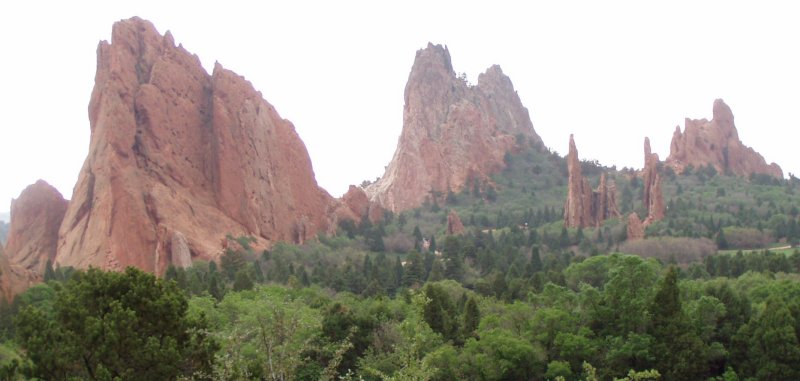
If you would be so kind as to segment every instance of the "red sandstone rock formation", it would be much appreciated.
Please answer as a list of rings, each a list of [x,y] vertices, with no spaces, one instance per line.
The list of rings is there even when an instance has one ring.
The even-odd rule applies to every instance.
[[[460,235],[464,233],[465,229],[463,224],[458,215],[455,211],[451,209],[447,217],[447,235]]]
[[[595,191],[591,188],[588,179],[582,175],[581,166],[573,136],[571,134],[567,159],[568,163],[568,193],[564,208],[564,222],[566,227],[577,227],[598,226],[601,222],[613,217],[620,217],[616,202],[616,188],[614,184],[608,186],[605,173],[601,175],[599,187]]]
[[[3,250],[3,246],[0,244],[0,297],[7,302],[11,302],[16,295],[24,291],[41,279],[36,273],[25,269],[20,266],[11,263]]]
[[[489,181],[489,175],[505,167],[504,156],[507,152],[517,150],[523,145],[542,146],[541,138],[535,133],[527,110],[522,104],[510,80],[498,66],[493,66],[479,76],[477,85],[473,86],[456,76],[452,66],[449,51],[444,46],[428,44],[427,48],[418,51],[406,86],[403,127],[394,156],[381,179],[367,188],[370,198],[389,210],[396,212],[418,207],[433,194],[445,194],[449,191],[457,192],[475,180]]]
[[[370,201],[366,193],[362,188],[351,185],[334,209],[333,216],[333,229],[339,221],[346,220],[350,220],[358,224],[366,218],[372,223],[377,223],[383,219],[384,210],[377,204]]]
[[[161,37],[151,23],[134,17],[114,24],[111,43],[101,42],[98,48],[98,66],[89,111],[91,130],[90,148],[61,227],[56,262],[63,266],[119,269],[131,265],[152,272],[161,272],[170,264],[185,266],[194,258],[215,259],[221,252],[221,240],[226,234],[255,236],[262,244],[281,240],[299,242],[328,227],[327,211],[331,208],[332,198],[317,185],[306,149],[290,122],[281,118],[273,107],[243,78],[217,64],[210,76],[202,67],[198,58],[175,44],[170,32]]]
[[[663,219],[665,214],[665,207],[663,199],[663,194],[661,188],[661,178],[658,172],[658,167],[659,159],[658,154],[651,152],[651,148],[649,138],[645,137],[644,152],[645,150],[645,158],[643,171],[644,189],[643,202],[648,214],[644,222],[644,226],[647,226],[653,222],[658,221]]]
[[[44,181],[40,180],[34,184],[27,187],[21,194],[19,198],[12,200],[11,209],[11,221],[9,234],[5,252],[10,262],[24,268],[41,274],[47,261],[55,259],[58,241],[58,234],[68,203],[56,189]]]
[[[705,119],[695,120],[686,118],[684,132],[680,132],[680,127],[676,127],[672,140],[669,156],[665,163],[681,173],[688,164],[696,168],[702,166],[713,165],[719,173],[728,173],[739,176],[748,176],[753,173],[760,173],[782,178],[783,173],[780,167],[774,163],[768,165],[762,156],[751,148],[744,145],[739,139],[731,109],[720,99],[716,99],[713,106],[713,117],[711,121]]]
[[[637,214],[634,212],[629,214],[628,218],[627,227],[627,240],[639,240],[644,239],[645,235],[645,228],[642,222],[639,218]]]

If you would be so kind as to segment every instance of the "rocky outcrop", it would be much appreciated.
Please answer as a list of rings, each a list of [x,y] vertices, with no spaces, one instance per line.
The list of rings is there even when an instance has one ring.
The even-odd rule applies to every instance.
[[[460,235],[464,233],[465,229],[463,224],[457,213],[451,209],[447,217],[447,235]]]
[[[307,151],[291,123],[281,118],[275,109],[242,77],[216,64],[211,75],[204,71],[198,58],[175,44],[170,33],[161,36],[150,22],[135,18],[115,23],[111,43],[101,42],[98,47],[97,72],[89,109],[91,132],[90,148],[60,229],[56,262],[63,266],[117,269],[133,266],[159,274],[170,264],[185,266],[193,259],[215,259],[221,252],[220,241],[226,234],[254,236],[261,245],[276,241],[298,242],[328,228],[332,198],[317,185]]]
[[[40,276],[34,272],[25,269],[20,266],[11,263],[5,253],[1,244],[0,247],[0,297],[7,302],[11,302],[15,296],[41,280]]]
[[[713,117],[711,121],[704,119],[697,120],[686,118],[684,132],[677,126],[673,136],[670,149],[670,154],[666,161],[666,165],[670,166],[680,173],[689,165],[697,168],[703,166],[712,165],[718,172],[740,176],[748,176],[753,173],[766,174],[776,177],[783,178],[783,173],[780,167],[774,163],[768,165],[763,157],[751,148],[744,145],[739,139],[732,111],[721,99],[716,99],[713,106]]]
[[[599,226],[601,222],[611,218],[620,216],[616,202],[616,185],[607,183],[605,172],[601,174],[600,183],[596,190],[592,189],[587,178],[582,175],[581,166],[573,136],[570,134],[569,152],[567,157],[568,169],[568,193],[564,208],[564,223],[566,227],[578,227]]]
[[[522,104],[510,80],[498,66],[493,66],[479,76],[477,85],[471,85],[464,79],[457,77],[452,67],[450,54],[446,47],[428,44],[427,48],[418,51],[406,86],[403,127],[394,156],[382,177],[366,189],[371,200],[394,212],[415,208],[436,195],[446,195],[449,191],[458,192],[475,181],[490,182],[489,176],[505,167],[504,157],[507,152],[519,150],[523,145],[542,147],[541,138],[535,133],[527,110]]]
[[[645,228],[642,222],[638,216],[635,212],[629,214],[628,218],[627,227],[627,240],[631,241],[634,240],[640,240],[645,238]]]
[[[55,259],[58,241],[58,234],[68,203],[56,189],[44,181],[40,180],[34,184],[27,187],[17,199],[11,201],[11,222],[8,240],[5,251],[9,261],[21,267],[41,274],[47,261]]]
[[[643,203],[648,213],[643,226],[647,226],[653,222],[658,221],[663,219],[665,215],[665,208],[661,186],[661,178],[658,172],[659,157],[656,153],[652,153],[649,138],[645,137],[644,149],[645,153],[644,167],[642,173],[644,186],[643,199]]]
[[[347,220],[352,221],[357,224],[367,220],[372,223],[378,223],[383,219],[384,213],[384,209],[379,205],[369,200],[365,191],[360,187],[351,185],[348,190],[337,203],[332,214],[332,224],[329,233],[335,233],[335,229],[339,222]]]

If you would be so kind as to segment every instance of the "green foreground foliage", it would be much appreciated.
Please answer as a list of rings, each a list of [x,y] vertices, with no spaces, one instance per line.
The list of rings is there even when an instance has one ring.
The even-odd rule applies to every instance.
[[[491,274],[468,281],[449,278],[400,286],[390,293],[382,286],[372,291],[368,281],[358,293],[346,289],[353,279],[343,279],[341,290],[315,282],[305,286],[297,277],[301,262],[288,262],[293,271],[282,281],[267,279],[253,281],[256,262],[242,262],[232,276],[215,278],[215,265],[170,270],[170,280],[163,281],[129,268],[125,273],[77,272],[68,281],[51,281],[22,294],[14,321],[15,340],[11,342],[22,359],[7,361],[3,371],[7,377],[37,377],[43,379],[70,379],[325,380],[348,379],[381,380],[663,380],[798,379],[800,359],[800,278],[797,274],[748,271],[738,277],[691,277],[685,270],[636,256],[617,254],[574,259],[565,268],[542,275],[544,269],[520,276]],[[352,278],[365,271],[382,272],[367,253],[350,272]],[[206,278],[205,288],[198,292],[192,290],[192,277]],[[219,279],[220,298],[211,294],[212,279]],[[240,291],[236,285],[246,276],[254,284]],[[394,271],[393,261],[376,261]],[[469,260],[464,263],[466,273],[473,273]],[[448,238],[450,246],[466,238]],[[539,288],[534,279],[547,279]],[[412,269],[414,264],[406,263],[401,269]]]
[[[52,283],[55,292],[49,293],[50,300],[42,300],[23,307],[13,320],[17,344],[22,351],[23,362],[13,361],[5,367],[4,372],[7,377],[16,372],[28,378],[47,380],[170,380],[182,375],[200,374],[211,371],[214,355],[219,346],[208,334],[203,316],[187,316],[188,300],[173,282],[166,282],[139,270],[129,268],[124,273],[104,272],[94,269],[76,273],[66,283]]]
[[[595,228],[564,229],[561,210],[566,189],[566,161],[555,153],[532,147],[506,156],[506,169],[488,181],[477,181],[459,192],[431,193],[423,208],[395,215],[387,212],[381,222],[341,223],[338,236],[321,236],[301,246],[279,243],[263,253],[252,249],[249,237],[227,237],[240,248],[227,250],[219,262],[197,262],[189,269],[168,268],[162,280],[129,268],[124,274],[46,267],[45,280],[0,309],[1,379],[188,380],[615,380],[800,380],[800,252],[795,249],[761,250],[769,245],[791,246],[800,240],[800,180],[783,181],[756,175],[743,179],[719,174],[712,168],[691,168],[681,176],[662,168],[666,219],[648,226],[646,241],[628,242],[624,221],[612,219]],[[631,170],[602,167],[597,162],[582,162],[582,171],[594,185],[603,171],[618,186],[620,212],[644,214],[641,201],[642,183]],[[456,210],[467,230],[462,236],[445,234],[448,212]]]

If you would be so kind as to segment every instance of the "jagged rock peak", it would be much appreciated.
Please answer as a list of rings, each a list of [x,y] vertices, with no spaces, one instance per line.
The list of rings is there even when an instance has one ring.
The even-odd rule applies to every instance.
[[[776,177],[783,178],[783,173],[780,167],[775,163],[767,164],[762,155],[751,148],[746,146],[740,141],[731,109],[722,99],[716,99],[713,106],[713,118],[710,122],[706,119],[697,120],[686,118],[684,132],[678,126],[673,134],[669,156],[665,163],[678,172],[682,172],[688,166],[698,167],[712,165],[718,172],[740,176],[748,176],[754,173],[765,174]]]
[[[58,232],[68,205],[68,201],[64,199],[58,190],[43,180],[39,180],[35,183],[25,188],[17,199],[12,200],[11,207],[11,221],[6,250],[6,254],[11,263],[18,265],[23,268],[41,274],[47,261],[55,258],[58,240]]]
[[[365,189],[372,201],[389,210],[396,212],[418,207],[426,201],[451,191],[457,192],[476,181],[492,187],[490,175],[504,168],[503,156],[510,151],[517,151],[526,146],[541,148],[541,138],[534,132],[528,111],[522,104],[508,77],[495,65],[479,76],[478,84],[473,86],[455,75],[448,48],[428,43],[427,47],[418,51],[406,84],[403,127],[394,156],[380,180]]]
[[[564,207],[564,226],[569,227],[581,227],[598,226],[607,219],[620,216],[616,202],[616,187],[613,182],[609,183],[605,173],[601,174],[599,187],[593,191],[587,178],[582,175],[581,164],[573,135],[570,135],[569,152],[567,157],[568,177],[568,192]]]
[[[104,41],[99,44],[95,83],[89,108],[91,132],[90,148],[60,230],[56,262],[63,265],[117,269],[132,265],[151,272],[162,272],[169,265],[184,266],[193,259],[216,260],[222,251],[221,242],[226,235],[248,235],[257,238],[256,246],[278,241],[301,241],[328,228],[332,198],[317,185],[306,149],[293,127],[242,77],[217,64],[210,76],[202,67],[198,57],[175,45],[172,34],[161,36],[150,22],[136,17],[115,23],[110,44]]]
[[[428,42],[426,49],[421,49],[417,51],[413,68],[412,67],[412,72],[416,70],[419,71],[426,67],[442,68],[447,72],[455,74],[453,68],[450,54],[448,48],[439,44],[435,44]]]

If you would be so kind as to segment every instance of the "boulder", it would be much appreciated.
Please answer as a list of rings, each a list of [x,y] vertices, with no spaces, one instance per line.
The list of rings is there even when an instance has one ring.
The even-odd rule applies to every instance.
[[[11,220],[8,239],[5,251],[10,262],[34,273],[43,274],[47,261],[55,259],[58,242],[58,233],[69,203],[53,186],[42,180],[25,188],[18,198],[11,202]]]

